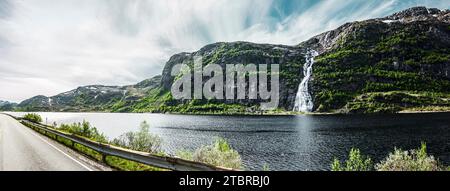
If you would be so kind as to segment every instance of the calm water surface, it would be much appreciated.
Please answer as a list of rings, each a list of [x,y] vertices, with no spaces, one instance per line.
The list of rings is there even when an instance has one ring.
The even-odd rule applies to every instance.
[[[406,149],[419,148],[421,140],[427,142],[429,152],[446,164],[450,164],[450,113],[374,115],[332,116],[201,116],[179,115],[149,114],[122,114],[100,113],[39,113],[47,123],[66,123],[88,121],[111,139],[119,136],[125,132],[138,130],[141,122],[145,120],[151,125],[151,131],[162,137],[163,141],[163,149],[170,154],[174,154],[177,150],[184,149],[192,150],[202,145],[209,144],[217,137],[227,138],[228,142],[241,154],[246,170],[261,170],[266,163],[271,170],[328,170],[331,162],[334,157],[344,158],[352,147],[360,148],[363,153],[369,155],[376,161],[383,159],[395,147]],[[22,113],[10,113],[14,115],[22,115]]]

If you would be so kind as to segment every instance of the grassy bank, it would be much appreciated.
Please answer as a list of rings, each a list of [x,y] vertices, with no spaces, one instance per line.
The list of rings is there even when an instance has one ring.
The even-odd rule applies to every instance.
[[[403,111],[416,112],[437,112],[450,111],[450,94],[422,92],[396,91],[391,92],[381,92],[367,93],[359,96],[352,101],[347,104],[342,111],[345,113],[398,113]]]

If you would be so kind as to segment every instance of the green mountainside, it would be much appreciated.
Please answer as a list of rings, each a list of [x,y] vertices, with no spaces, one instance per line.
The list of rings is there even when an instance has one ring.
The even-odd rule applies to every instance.
[[[313,48],[326,49],[316,60],[314,71],[314,79],[311,83],[316,110],[326,112],[340,110],[344,112],[368,113],[377,112],[397,112],[405,109],[424,110],[434,109],[441,110],[449,110],[450,74],[450,12],[420,7],[407,10],[382,19],[375,19],[347,24],[334,31],[328,32],[312,39],[307,43],[320,42],[313,44]],[[321,42],[331,42],[324,46]]]
[[[170,73],[173,66],[180,63],[192,65],[194,56],[202,56],[204,66],[212,63],[224,66],[228,64],[280,64],[280,97],[279,108],[271,113],[288,113],[293,110],[299,85],[302,80],[307,51],[312,49],[319,53],[313,66],[313,75],[308,85],[314,102],[313,112],[354,113],[391,113],[405,111],[450,111],[450,10],[428,9],[424,7],[415,7],[384,18],[348,23],[334,30],[323,33],[295,46],[260,44],[246,42],[216,43],[208,45],[196,52],[176,54],[167,62],[161,75],[131,86],[86,86],[51,97],[38,96],[24,101],[14,108],[21,111],[80,111],[197,113],[233,114],[238,113],[261,113],[259,106],[263,99],[251,100],[175,100],[169,91],[175,79]]]
[[[0,100],[0,111],[4,110],[7,111],[14,110],[14,109],[17,105],[17,103],[13,103],[6,101],[4,101]]]
[[[156,77],[143,81],[135,85],[123,86],[105,86],[99,85],[85,86],[50,97],[40,95],[26,100],[17,105],[15,109],[17,111],[50,111],[73,112],[102,111],[110,111],[119,105],[123,102],[131,103],[146,97],[151,90],[158,86],[161,78],[161,76],[156,76]]]

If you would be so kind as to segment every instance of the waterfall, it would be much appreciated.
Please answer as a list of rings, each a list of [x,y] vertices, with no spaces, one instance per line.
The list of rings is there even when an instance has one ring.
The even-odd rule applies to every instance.
[[[312,67],[314,63],[314,59],[317,55],[318,57],[318,52],[312,49],[307,51],[306,56],[306,62],[303,67],[303,73],[304,77],[299,86],[295,101],[294,110],[294,111],[307,112],[311,112],[313,108],[313,104],[312,97],[308,90],[308,84],[312,75]]]

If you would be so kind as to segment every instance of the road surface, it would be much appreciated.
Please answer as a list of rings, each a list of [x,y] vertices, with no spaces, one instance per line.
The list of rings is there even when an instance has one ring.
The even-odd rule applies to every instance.
[[[74,152],[58,143],[44,136],[21,124],[16,120],[4,114],[0,114],[0,171],[81,171],[87,171],[98,170],[95,166],[85,159],[79,156]]]

